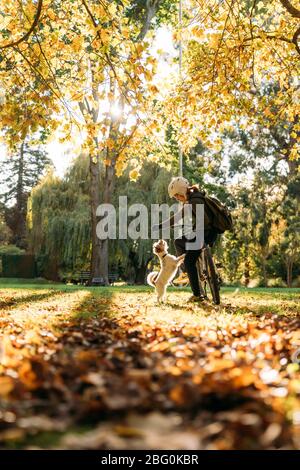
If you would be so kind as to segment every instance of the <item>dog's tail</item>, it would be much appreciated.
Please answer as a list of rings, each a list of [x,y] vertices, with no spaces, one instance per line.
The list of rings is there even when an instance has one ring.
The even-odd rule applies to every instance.
[[[147,277],[147,283],[151,286],[155,287],[155,283],[157,279],[159,273],[157,272],[150,272]]]

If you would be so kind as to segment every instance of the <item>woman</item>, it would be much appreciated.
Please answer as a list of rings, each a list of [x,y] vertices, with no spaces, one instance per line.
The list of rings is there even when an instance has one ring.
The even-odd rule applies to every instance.
[[[193,222],[193,229],[196,225],[196,204],[204,204],[204,240],[206,244],[212,246],[217,237],[217,232],[211,225],[212,215],[210,210],[205,203],[205,190],[200,191],[197,185],[190,185],[188,181],[182,177],[177,177],[172,179],[168,187],[169,196],[184,204],[191,204],[192,208]],[[184,264],[186,269],[193,294],[189,301],[195,302],[204,300],[200,293],[196,262],[202,249],[191,250],[187,248],[186,243],[190,243],[194,240],[188,239],[184,236],[183,236],[174,240],[177,256],[186,253]],[[179,220],[183,215],[183,207],[179,212],[157,226],[152,228],[155,230],[157,228],[163,228],[169,224],[174,227],[174,222]]]

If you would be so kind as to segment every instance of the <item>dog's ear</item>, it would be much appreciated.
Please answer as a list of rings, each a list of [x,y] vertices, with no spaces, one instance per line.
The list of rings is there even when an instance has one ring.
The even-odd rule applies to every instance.
[[[153,244],[153,253],[156,254],[160,251],[159,243],[157,242]]]

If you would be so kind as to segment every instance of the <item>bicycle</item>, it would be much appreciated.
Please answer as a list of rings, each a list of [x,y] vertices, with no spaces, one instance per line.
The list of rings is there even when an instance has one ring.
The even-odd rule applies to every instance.
[[[196,264],[198,275],[199,282],[200,294],[204,299],[208,299],[207,290],[207,285],[209,286],[213,302],[218,305],[220,304],[220,286],[222,282],[214,261],[212,256],[210,247],[205,245],[200,254]],[[172,283],[173,286],[178,287],[187,287],[189,284],[189,280],[186,275],[186,279],[179,282],[178,284],[175,279]]]
[[[222,281],[220,276],[216,268],[212,255],[210,246],[205,243],[196,262],[199,284],[200,292],[200,296],[208,300],[207,289],[207,285],[209,286],[213,302],[217,305],[221,304],[220,303],[220,288]],[[186,283],[181,283],[181,287],[186,287],[189,283],[188,278]],[[176,286],[176,280],[171,284]],[[176,227],[180,227],[178,224]]]
[[[200,294],[204,299],[208,299],[207,290],[207,286],[209,286],[213,302],[217,305],[221,304],[220,303],[220,290],[221,280],[215,265],[211,251],[210,247],[205,244],[201,251],[201,252],[196,263],[198,274]]]

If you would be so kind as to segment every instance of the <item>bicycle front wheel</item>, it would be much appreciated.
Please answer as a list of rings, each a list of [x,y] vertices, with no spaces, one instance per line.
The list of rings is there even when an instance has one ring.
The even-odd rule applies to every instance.
[[[216,305],[220,305],[220,289],[219,278],[213,259],[210,248],[208,245],[205,249],[205,261],[206,267],[207,279],[210,289],[213,301]]]

